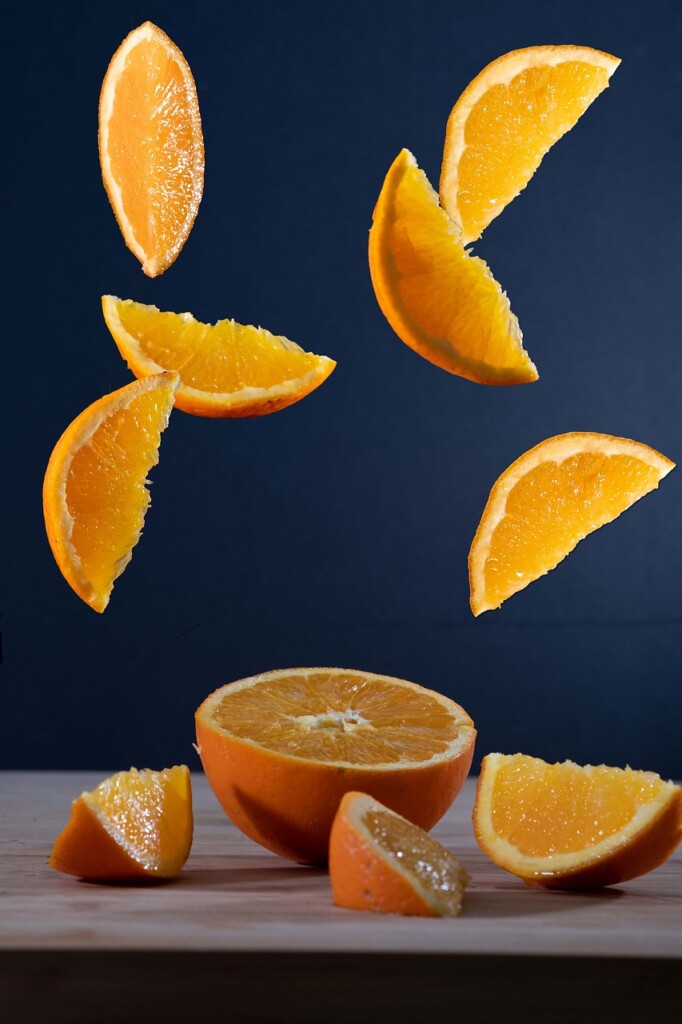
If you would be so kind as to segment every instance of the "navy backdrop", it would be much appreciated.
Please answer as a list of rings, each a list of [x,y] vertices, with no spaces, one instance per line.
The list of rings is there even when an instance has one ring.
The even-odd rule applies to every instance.
[[[495,612],[475,621],[468,608],[467,552],[491,485],[513,458],[549,435],[582,428],[646,441],[675,460],[682,458],[680,281],[682,90],[682,4],[677,0],[610,2],[351,0],[335,2],[224,2],[55,5],[38,18],[30,4],[5,15],[6,133],[4,244],[6,254],[2,377],[2,764],[16,768],[199,765],[192,748],[194,707],[217,685],[264,669],[317,664],[363,668],[409,678],[454,696],[480,727],[478,755],[492,749],[639,767],[681,776],[682,646],[682,472],[615,522],[585,541],[566,562]],[[414,355],[392,332],[375,303],[367,268],[367,230],[384,175],[400,147],[408,146],[436,185],[447,113],[463,88],[488,61],[513,48],[541,43],[581,43],[607,50],[624,59],[609,88],[548,157],[528,189],[494,222],[477,248],[508,292],[541,375],[538,384],[488,389],[449,375]],[[289,410],[257,420],[213,421],[175,413],[164,437],[144,535],[104,614],[99,617],[72,593],[54,564],[43,529],[40,488],[50,450],[67,423],[92,400],[132,379],[102,321],[99,298],[106,291],[211,320],[224,317],[262,324],[338,361],[338,369],[317,392]],[[176,264],[157,280],[147,280],[122,241],[99,177],[96,104],[107,62],[127,32],[148,18],[162,26],[184,51],[197,81],[206,145],[205,194],[193,232]]]

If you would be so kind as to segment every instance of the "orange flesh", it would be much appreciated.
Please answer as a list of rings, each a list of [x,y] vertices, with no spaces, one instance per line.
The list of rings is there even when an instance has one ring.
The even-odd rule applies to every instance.
[[[532,469],[514,486],[507,499],[505,515],[494,530],[485,569],[486,600],[494,607],[517,590],[554,567],[590,532],[614,519],[630,505],[657,486],[661,470],[636,458],[623,455],[609,456],[588,452],[570,457],[559,463],[548,461]]]
[[[656,798],[666,784],[657,776],[650,773],[602,766],[584,768],[571,763],[549,765],[539,760],[521,754],[505,760],[497,769],[492,811],[492,822],[495,833],[509,842],[523,855],[534,857],[577,852],[594,846],[622,830],[632,819],[640,806]]]
[[[429,694],[357,674],[330,677],[321,673],[304,676],[284,676],[225,694],[211,713],[216,724],[234,736],[252,740],[273,751],[312,760],[369,765],[427,761],[437,754],[445,752],[463,731],[470,732],[471,721],[467,718],[455,719],[451,710]]]
[[[466,146],[459,161],[457,202],[466,238],[474,241],[490,222],[527,184],[546,153],[556,141],[572,128],[591,103],[608,86],[609,72],[604,68],[577,61],[569,61],[553,66],[541,65],[528,68],[512,78],[508,85],[498,84],[491,86],[473,107],[466,121],[464,135]]]

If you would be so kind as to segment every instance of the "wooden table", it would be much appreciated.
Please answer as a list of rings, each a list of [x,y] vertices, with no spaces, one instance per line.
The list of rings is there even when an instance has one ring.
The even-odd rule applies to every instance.
[[[49,870],[46,863],[54,836],[68,819],[70,800],[109,773],[5,773],[0,776],[0,1020],[5,1024],[37,1020],[62,1024],[176,1021],[322,1024],[416,1020],[445,1012],[449,1021],[542,1024],[598,1020],[603,1024],[678,1020],[682,1001],[682,857],[679,853],[658,871],[621,887],[585,895],[531,890],[487,861],[474,842],[470,821],[474,784],[471,780],[434,834],[459,856],[473,878],[461,919],[434,920],[356,913],[333,907],[326,873],[282,861],[244,838],[226,819],[201,776],[194,777],[195,843],[185,871],[177,881],[146,887],[90,885]]]

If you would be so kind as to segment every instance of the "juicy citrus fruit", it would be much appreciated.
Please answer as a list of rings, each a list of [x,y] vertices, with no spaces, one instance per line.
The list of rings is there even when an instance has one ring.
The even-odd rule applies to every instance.
[[[470,84],[456,103],[448,119],[440,184],[441,203],[448,214],[462,229],[462,242],[465,246],[476,240],[487,226],[527,184],[551,146],[570,130],[592,102],[608,85],[610,77],[620,63],[619,59],[588,47],[572,46],[536,46],[507,53],[488,65]]]
[[[127,246],[141,262],[144,273],[151,277],[159,275],[174,262],[190,233],[202,197],[204,173],[204,148],[196,87],[189,67],[182,53],[166,34],[150,22],[145,22],[126,37],[112,58],[103,82],[99,105],[99,154],[104,185]]]
[[[70,820],[55,842],[49,862],[54,869],[86,879],[118,881],[172,877],[180,872],[190,852],[193,829],[191,789],[189,770],[183,765],[157,772],[147,769],[120,772],[105,780],[91,792],[85,792],[73,802]]]
[[[445,697],[413,683],[381,675],[333,668],[311,668],[273,671],[221,687],[206,699],[196,713],[198,749],[208,781],[226,813],[246,835],[282,856],[302,862],[323,863],[327,861],[330,830],[342,796],[351,789],[369,793],[423,828],[431,828],[447,810],[464,782],[472,761],[475,733],[472,722],[460,706]]]
[[[467,874],[453,855],[421,829],[366,794],[351,792],[343,797],[332,827],[329,848],[329,873],[335,904],[349,909],[434,917],[457,916],[461,911],[463,897],[468,879]]]
[[[621,883],[643,874],[664,863],[682,839],[682,789],[653,773],[601,766],[582,767],[570,762],[551,764],[522,754],[506,755],[495,753],[483,758],[473,815],[475,835],[483,851],[499,866],[523,879],[528,884],[556,888],[589,888]]]
[[[631,440],[598,433],[574,432],[547,439],[521,456],[499,477],[490,494],[470,550],[469,571],[471,606],[474,615],[497,608],[508,598],[554,568],[588,534],[616,518],[636,501],[657,487],[659,483],[674,467],[674,463],[647,445]]]
[[[116,578],[125,570],[142,530],[145,514],[151,500],[146,485],[148,472],[158,461],[159,438],[167,424],[179,378],[177,374],[160,374],[131,384],[103,397],[84,410],[69,426],[56,444],[49,461],[43,485],[43,506],[47,535],[54,556],[63,575],[78,596],[99,613],[106,608]]]
[[[369,263],[373,286],[380,308],[399,337],[416,352],[444,370],[483,384],[519,384],[537,380],[538,372],[523,348],[521,331],[507,299],[482,259],[469,255],[460,243],[460,232],[439,205],[437,195],[410,152],[404,149],[393,162],[378,198],[369,237]]]
[[[105,321],[123,357],[137,378],[165,370],[177,370],[182,378],[175,397],[175,406],[191,414],[213,417],[234,417],[257,416],[277,411],[298,401],[319,386],[332,372],[337,363],[326,357],[307,353],[292,341],[259,328],[241,325],[232,320],[223,320],[213,325],[201,323],[188,313],[161,312],[155,307],[107,295],[101,299]]]

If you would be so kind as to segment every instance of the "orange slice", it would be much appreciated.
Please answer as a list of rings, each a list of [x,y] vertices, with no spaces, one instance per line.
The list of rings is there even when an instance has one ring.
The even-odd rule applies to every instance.
[[[51,868],[89,880],[130,881],[145,878],[170,878],[180,872],[190,852],[193,830],[191,786],[188,767],[183,765],[160,771],[132,769],[118,773],[105,780],[91,792],[85,792],[73,802],[70,820],[55,842],[49,862]]]
[[[473,756],[475,729],[465,710],[449,699],[414,683],[374,674],[329,667],[273,671],[223,686],[207,698],[196,713],[197,743],[206,776],[225,812],[246,835],[279,854],[301,862],[323,863],[327,860],[330,829],[343,794],[353,790],[367,792],[424,829],[431,828],[448,809],[464,782]]]
[[[43,485],[43,508],[48,539],[59,568],[72,589],[97,612],[106,609],[115,580],[125,569],[141,533],[146,512],[151,500],[145,484],[150,469],[157,464],[160,435],[167,425],[178,380],[178,374],[163,374],[138,381],[103,397],[84,410],[69,426],[56,444],[49,461]]]
[[[438,198],[410,151],[403,149],[389,169],[375,208],[369,238],[369,263],[372,282],[380,308],[400,339],[430,362],[452,373],[483,384],[519,384],[537,380],[538,372],[523,348],[521,331],[507,299],[482,259],[469,255],[460,243],[460,232],[439,205]]]
[[[264,415],[284,408],[300,400],[320,385],[331,373],[337,364],[331,359],[306,352],[292,341],[259,328],[241,325],[232,320],[222,320],[212,326],[199,322],[189,313],[160,312],[156,307],[107,295],[101,298],[104,318],[121,354],[134,374],[139,378],[165,370],[179,371],[182,379],[175,396],[175,406],[191,414],[212,417],[240,417]]]
[[[202,197],[204,174],[204,148],[196,87],[189,67],[182,53],[164,32],[150,22],[145,22],[126,37],[111,60],[102,85],[99,107],[99,154],[104,185],[127,246],[141,262],[144,273],[151,277],[161,274],[175,261],[190,233]]]
[[[479,238],[484,229],[525,187],[551,146],[570,130],[592,102],[606,87],[620,60],[606,53],[582,46],[535,46],[510,52],[489,64],[470,84],[454,106],[447,123],[440,187],[441,202],[448,214],[462,229],[462,244],[467,245]]]
[[[497,608],[508,598],[554,568],[590,533],[615,519],[635,502],[654,489],[674,467],[674,463],[645,444],[600,433],[574,432],[547,439],[518,458],[499,478],[492,489],[471,547],[469,558],[471,606],[474,615]]]
[[[483,758],[473,815],[475,834],[481,849],[499,866],[523,879],[528,884],[556,888],[587,888],[618,884],[641,875],[664,863],[682,839],[682,790],[672,783],[666,783],[655,773],[600,766],[581,767],[571,762],[552,764],[522,754],[506,755],[495,753]]]
[[[351,792],[343,797],[332,827],[329,850],[329,870],[334,902],[339,906],[349,909],[432,917],[452,917],[460,914],[468,876],[453,854],[418,827],[366,794]]]

